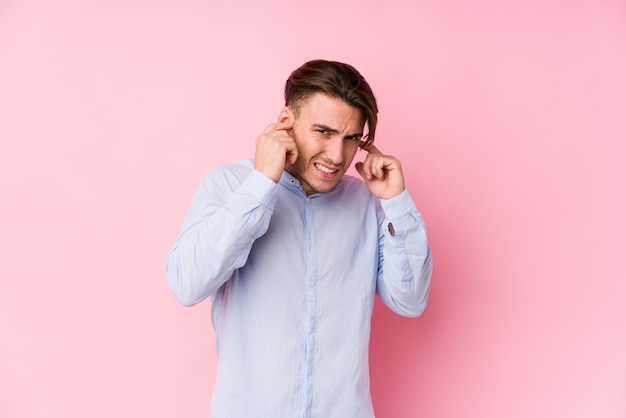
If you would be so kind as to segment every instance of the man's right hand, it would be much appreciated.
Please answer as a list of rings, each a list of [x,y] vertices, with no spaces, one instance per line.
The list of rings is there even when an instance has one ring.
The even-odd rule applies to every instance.
[[[296,160],[298,152],[294,141],[289,132],[293,128],[293,123],[286,122],[284,123],[276,123],[270,124],[256,140],[256,146],[254,164],[255,169],[263,173],[277,183],[280,179],[287,163],[294,164]]]

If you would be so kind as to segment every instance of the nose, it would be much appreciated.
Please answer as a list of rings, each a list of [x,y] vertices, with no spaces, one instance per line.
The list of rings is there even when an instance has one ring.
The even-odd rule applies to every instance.
[[[343,163],[344,155],[343,156],[344,147],[344,143],[343,138],[339,137],[340,136],[336,136],[327,142],[326,147],[325,153],[328,159],[334,164],[339,165]]]

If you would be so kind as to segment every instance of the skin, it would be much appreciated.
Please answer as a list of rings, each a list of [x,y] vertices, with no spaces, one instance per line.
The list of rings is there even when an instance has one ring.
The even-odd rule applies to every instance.
[[[382,154],[373,144],[367,145],[362,139],[365,120],[361,111],[340,100],[321,93],[317,93],[301,103],[297,117],[289,107],[284,107],[280,112],[277,123],[270,124],[256,140],[255,161],[255,168],[276,182],[280,180],[283,170],[286,170],[299,180],[306,194],[322,193],[330,191],[341,179],[351,164],[359,148],[364,149],[368,154],[363,162],[357,162],[355,167],[372,193],[382,199],[389,199],[404,191],[404,178],[399,160],[392,156]]]

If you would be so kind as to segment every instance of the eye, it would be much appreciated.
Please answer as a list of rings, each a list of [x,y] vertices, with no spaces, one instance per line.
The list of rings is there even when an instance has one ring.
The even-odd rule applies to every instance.
[[[315,131],[323,135],[327,135],[328,134],[328,130],[324,129],[320,129],[322,128],[318,129]]]

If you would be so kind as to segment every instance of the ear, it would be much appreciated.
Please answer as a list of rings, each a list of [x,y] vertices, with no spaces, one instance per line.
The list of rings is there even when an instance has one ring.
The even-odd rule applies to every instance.
[[[292,111],[289,107],[285,106],[281,110],[278,117],[278,122],[281,123],[293,123],[294,121],[294,116]]]

